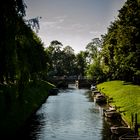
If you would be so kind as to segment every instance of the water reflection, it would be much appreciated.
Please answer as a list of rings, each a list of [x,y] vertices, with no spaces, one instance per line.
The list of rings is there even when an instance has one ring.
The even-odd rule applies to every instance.
[[[102,110],[102,108],[100,107],[92,101],[89,97],[88,90],[84,89],[75,89],[71,88],[69,89],[60,91],[60,93],[56,96],[51,96],[47,99],[46,103],[42,105],[42,106],[36,113],[26,128],[26,129],[22,134],[23,138],[27,140],[73,140],[111,140],[110,135],[109,124],[107,124],[103,117]]]

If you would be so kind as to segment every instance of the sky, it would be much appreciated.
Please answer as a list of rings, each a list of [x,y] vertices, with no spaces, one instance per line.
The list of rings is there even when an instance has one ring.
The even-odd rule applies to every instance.
[[[60,41],[63,45],[63,47],[67,46],[68,45],[72,47],[75,51],[75,53],[77,53],[81,51],[84,51],[87,44],[94,38],[99,38],[106,33],[107,33],[107,28],[109,27],[110,23],[114,21],[118,14],[118,10],[122,7],[125,2],[125,0],[24,0],[25,3],[27,7],[26,12],[26,19],[29,19],[37,17],[42,17],[39,21],[40,25],[40,29],[38,33],[37,32],[38,35],[41,39],[44,44],[44,47],[48,47],[51,41],[56,40]]]

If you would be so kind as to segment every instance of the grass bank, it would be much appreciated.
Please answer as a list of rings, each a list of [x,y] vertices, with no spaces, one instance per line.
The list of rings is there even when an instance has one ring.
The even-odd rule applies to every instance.
[[[0,85],[0,131],[4,138],[5,137],[8,136],[6,135],[13,136],[20,127],[23,126],[26,121],[42,104],[47,99],[48,95],[48,91],[54,87],[54,86],[47,82],[43,81],[36,81],[35,83],[31,81],[24,91],[22,99],[20,99],[18,98],[17,89],[15,85]]]
[[[140,86],[131,84],[132,83],[127,83],[123,81],[108,81],[110,82],[105,82],[97,85],[98,90],[99,90],[107,96],[113,99],[111,103],[109,104],[116,105],[121,113],[122,117],[126,120],[129,125],[131,126],[131,114],[134,113],[138,113],[138,123],[140,123]]]

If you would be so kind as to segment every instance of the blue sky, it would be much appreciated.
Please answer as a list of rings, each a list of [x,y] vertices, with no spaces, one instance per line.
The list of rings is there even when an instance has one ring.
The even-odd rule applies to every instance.
[[[86,45],[94,38],[99,37],[102,35],[100,34],[105,34],[107,30],[107,28],[110,24],[111,21],[114,21],[118,14],[118,10],[122,7],[125,2],[125,0],[25,0],[26,6],[27,4],[26,15],[27,13],[26,19],[35,18],[33,17],[41,16],[40,23],[40,29],[38,35],[42,40],[42,42],[44,42],[45,47],[49,46],[49,45],[52,40],[56,40],[61,41],[64,47],[68,45],[72,47],[75,51],[76,53],[82,50],[85,50]]]

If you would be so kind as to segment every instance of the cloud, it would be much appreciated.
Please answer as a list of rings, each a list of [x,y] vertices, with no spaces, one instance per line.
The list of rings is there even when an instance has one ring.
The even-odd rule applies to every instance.
[[[68,17],[65,15],[61,15],[63,16],[57,16],[53,18],[55,19],[66,19]]]
[[[57,21],[48,21],[40,22],[41,26],[44,26],[42,27],[46,26],[51,28],[56,26],[64,22],[64,19],[60,19]]]
[[[91,33],[92,35],[97,37],[98,35],[98,37],[102,34],[104,34],[106,31],[104,31],[104,33],[103,32],[102,30],[102,32],[98,31],[89,31],[90,35]]]
[[[52,19],[48,18],[44,20],[46,21],[40,21],[40,26],[43,28],[49,28],[47,29],[51,28],[60,29],[61,28],[61,24],[63,24],[65,20],[66,16],[59,16],[55,17],[50,18]]]
[[[70,27],[75,28],[80,28],[80,29],[84,27],[82,26],[84,25],[77,23],[74,24]]]
[[[88,33],[93,34],[98,34],[102,32],[97,31],[91,31]]]
[[[54,21],[47,21],[39,23],[42,25],[40,26],[47,26],[51,27],[55,25],[56,24],[58,23]]]

